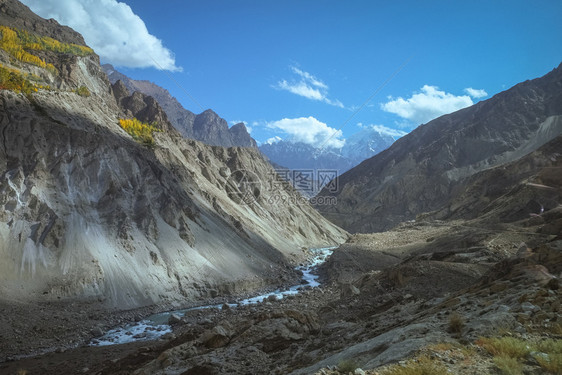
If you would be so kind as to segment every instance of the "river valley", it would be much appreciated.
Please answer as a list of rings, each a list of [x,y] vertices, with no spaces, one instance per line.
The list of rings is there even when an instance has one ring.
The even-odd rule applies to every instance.
[[[317,280],[319,276],[315,274],[316,268],[325,262],[332,253],[335,247],[313,249],[310,250],[311,260],[305,264],[296,267],[296,270],[302,273],[301,283],[286,289],[280,289],[253,297],[243,299],[237,302],[228,302],[221,304],[204,305],[181,310],[177,310],[153,314],[137,322],[128,324],[110,330],[102,336],[91,341],[90,345],[95,346],[99,346],[129,343],[139,341],[154,340],[172,332],[172,328],[169,323],[175,319],[178,320],[188,313],[205,311],[211,309],[229,309],[261,303],[265,301],[276,301],[288,296],[294,296],[301,292],[310,288],[314,288],[321,285]]]
[[[316,257],[317,267],[311,268],[302,285],[319,285],[292,293],[290,289],[265,293],[253,299],[229,304],[213,303],[205,308],[181,310],[172,312],[181,316],[168,327],[171,312],[154,316],[151,324],[141,323],[151,311],[136,311],[128,317],[105,315],[94,305],[66,307],[66,312],[55,314],[49,320],[39,308],[19,312],[25,321],[5,309],[3,318],[22,334],[9,342],[15,347],[4,347],[13,353],[26,336],[33,339],[24,342],[49,342],[56,350],[43,355],[9,360],[0,364],[0,373],[15,374],[22,369],[31,374],[139,374],[178,375],[201,374],[338,374],[334,369],[348,358],[354,358],[358,366],[367,369],[394,362],[436,343],[457,343],[458,334],[449,331],[450,314],[457,313],[463,317],[462,342],[469,342],[496,331],[498,326],[507,325],[512,332],[527,332],[530,336],[551,329],[536,323],[534,315],[520,315],[522,301],[529,300],[541,308],[541,314],[555,318],[560,314],[554,310],[560,291],[550,289],[545,298],[542,275],[526,272],[515,278],[519,271],[539,264],[560,273],[560,241],[541,245],[553,237],[535,231],[534,227],[507,226],[491,228],[472,221],[406,223],[391,231],[369,235],[354,235],[321,264],[321,257]],[[446,357],[444,365],[456,374],[471,374],[471,369],[478,368],[485,374],[493,364],[487,357],[476,356],[463,360]],[[115,330],[106,331],[110,342],[103,341],[80,321],[80,310],[88,311],[85,316],[98,317],[101,325]],[[519,242],[536,249],[537,255],[521,258],[517,255]],[[153,341],[143,325],[164,325]],[[137,321],[138,333],[127,335],[126,322]],[[86,345],[93,336],[97,336],[96,345]],[[40,318],[50,325],[40,325],[35,320]],[[91,320],[85,319],[89,327],[96,326]],[[59,329],[55,334],[48,334],[53,327]],[[48,341],[53,335],[61,341]],[[448,252],[454,245],[458,249],[453,253]],[[279,296],[270,299],[272,292]],[[136,340],[129,338],[140,333]]]

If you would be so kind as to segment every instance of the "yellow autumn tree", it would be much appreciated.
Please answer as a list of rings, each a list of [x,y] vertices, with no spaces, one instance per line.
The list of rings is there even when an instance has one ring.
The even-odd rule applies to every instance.
[[[138,142],[139,142],[148,146],[154,146],[153,132],[160,132],[162,131],[152,124],[144,123],[135,118],[130,119],[119,119],[119,125]]]
[[[35,65],[48,70],[55,74],[58,73],[54,65],[47,63],[42,59],[28,51],[50,51],[60,53],[67,53],[81,56],[85,56],[95,53],[91,48],[70,43],[65,43],[49,37],[42,37],[28,32],[24,30],[13,29],[6,26],[0,26],[0,48],[5,50],[17,60],[23,62]]]

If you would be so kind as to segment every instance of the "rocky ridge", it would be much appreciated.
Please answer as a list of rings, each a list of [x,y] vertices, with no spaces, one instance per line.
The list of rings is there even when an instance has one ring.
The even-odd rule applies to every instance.
[[[439,210],[461,194],[467,179],[479,172],[517,160],[562,134],[562,65],[540,78],[523,82],[504,92],[472,106],[438,118],[416,129],[396,142],[391,147],[339,177],[339,191],[335,193],[324,191],[320,195],[337,197],[338,205],[318,206],[325,216],[342,227],[355,232],[381,231],[392,227],[402,221],[414,219],[418,214]]]
[[[111,64],[103,64],[103,68],[112,84],[116,84],[119,81],[130,93],[139,92],[152,97],[160,104],[166,113],[170,122],[184,137],[201,141],[210,145],[229,147],[237,146],[244,147],[257,147],[255,140],[251,137],[243,123],[236,124],[230,128],[225,120],[221,118],[213,111],[209,109],[197,115],[186,109],[165,89],[155,84],[145,80],[134,80],[119,72]]]

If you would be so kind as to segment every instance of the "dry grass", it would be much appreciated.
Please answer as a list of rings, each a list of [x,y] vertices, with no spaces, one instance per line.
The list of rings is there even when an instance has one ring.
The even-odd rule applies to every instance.
[[[526,341],[511,337],[503,337],[499,338],[481,338],[475,343],[485,349],[494,356],[506,356],[511,358],[520,359],[526,357],[531,352],[531,348]]]
[[[448,374],[447,369],[443,365],[436,361],[426,356],[422,356],[420,357],[409,361],[404,365],[394,365],[383,371],[380,375],[443,375]]]
[[[515,375],[522,374],[523,368],[521,361],[525,359],[531,354],[543,370],[549,373],[558,375],[562,374],[562,340],[549,339],[538,341],[525,340],[511,337],[503,337],[499,338],[481,338],[476,343],[494,356],[494,362],[503,375]]]
[[[505,375],[523,375],[523,364],[518,361],[518,359],[503,355],[497,356],[493,358],[494,363],[501,373]]]
[[[407,279],[404,275],[401,269],[397,268],[393,268],[395,269],[390,269],[387,274],[388,275],[388,279],[394,286],[399,288],[404,287],[407,283]]]
[[[447,342],[441,342],[443,343],[439,343],[431,345],[427,347],[428,350],[436,352],[443,352],[445,351],[452,350],[458,347],[458,346],[453,343]]]
[[[535,358],[541,367],[543,369],[552,374],[558,374],[558,375],[562,374],[562,354],[549,354],[545,357],[541,356],[535,356]]]

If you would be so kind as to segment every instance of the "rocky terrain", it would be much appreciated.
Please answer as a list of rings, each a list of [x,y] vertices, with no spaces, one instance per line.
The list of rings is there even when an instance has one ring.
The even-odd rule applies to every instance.
[[[348,374],[345,370],[351,366],[369,374],[383,373],[393,363],[410,364],[407,360],[411,355],[431,355],[435,366],[443,366],[458,374],[491,373],[497,371],[491,357],[478,345],[480,338],[506,334],[535,340],[561,339],[559,279],[562,268],[562,238],[529,218],[516,223],[488,226],[478,221],[431,221],[405,224],[384,233],[354,235],[336,251],[320,270],[323,284],[319,287],[282,300],[268,300],[258,305],[190,312],[174,323],[174,332],[158,341],[94,348],[80,347],[0,365],[7,372],[20,369],[47,374],[83,373],[102,374]],[[535,373],[543,373],[538,363],[525,365]],[[549,214],[558,221],[562,218],[562,210],[556,209]]]
[[[42,57],[45,68],[18,60],[7,51],[0,51],[0,63],[14,77],[31,77],[34,87],[26,93],[9,90],[0,90],[0,207],[0,298],[3,304],[44,306],[51,312],[78,304],[96,303],[108,310],[122,310],[148,306],[177,306],[216,295],[230,295],[298,278],[292,267],[308,257],[302,249],[343,242],[347,234],[323,218],[305,202],[293,205],[290,199],[278,201],[271,196],[297,197],[299,193],[277,178],[271,166],[256,149],[214,147],[182,137],[170,124],[165,113],[154,99],[139,93],[129,93],[109,83],[96,55],[87,51],[83,55],[36,47],[32,52]],[[54,21],[40,21],[25,7],[14,0],[2,2],[4,13],[10,15],[11,25],[20,26],[30,33],[51,27],[60,28]],[[147,143],[141,142],[120,126],[120,120],[132,117],[153,123]],[[8,322],[1,342],[8,344],[21,334]],[[84,43],[78,34],[64,28],[67,43]]]
[[[438,118],[418,128],[394,143],[391,147],[340,176],[338,192],[323,191],[320,195],[337,197],[338,205],[318,206],[324,215],[338,225],[352,232],[370,232],[388,229],[403,221],[414,219],[418,214],[442,209],[463,194],[466,181],[479,172],[517,160],[544,145],[562,133],[562,65],[542,77],[523,82],[486,100],[472,106]],[[478,215],[479,210],[471,210],[471,216]],[[505,181],[505,186],[510,186],[511,181]],[[502,184],[502,181],[495,181],[495,185]]]
[[[8,49],[0,49],[3,84],[0,97],[0,374],[371,374],[559,374],[562,370],[561,290],[562,264],[562,164],[560,126],[562,66],[540,79],[528,81],[475,106],[434,120],[344,175],[336,207],[323,213],[354,231],[389,229],[383,232],[349,234],[319,215],[273,168],[257,148],[212,146],[186,137],[176,129],[169,111],[157,99],[118,80],[111,85],[95,54],[86,48],[80,35],[54,22],[40,19],[15,0],[0,0],[0,21],[13,28],[58,38],[61,43],[73,43],[52,51],[39,43],[26,46],[26,62]],[[169,315],[172,331],[155,339],[109,346],[90,346],[111,328],[144,319],[151,313],[214,305]],[[310,248],[340,245],[316,271],[320,285],[282,298],[270,297],[255,305],[236,303],[247,297],[300,284],[301,275],[294,267],[311,259]],[[205,128],[209,123],[227,125],[212,111],[193,117],[193,126],[217,140],[225,134]],[[243,126],[233,126],[231,134],[245,138]],[[136,338],[143,339],[151,327]]]
[[[222,119],[213,111],[209,109],[197,115],[186,109],[165,89],[151,82],[144,80],[134,80],[119,72],[111,64],[105,64],[101,66],[106,73],[111,83],[114,84],[120,81],[123,86],[131,93],[138,92],[154,98],[162,107],[166,113],[171,123],[184,137],[197,140],[210,145],[229,147],[235,146],[246,147],[257,147],[256,141],[251,137],[243,123],[239,123],[229,128],[226,120]]]

